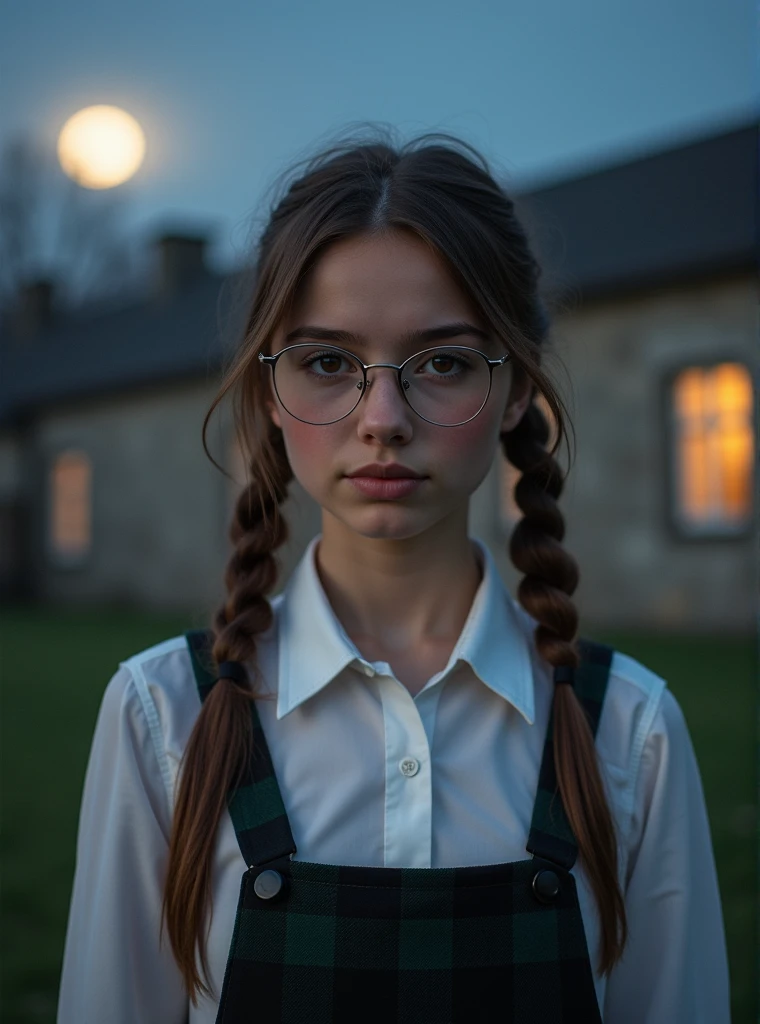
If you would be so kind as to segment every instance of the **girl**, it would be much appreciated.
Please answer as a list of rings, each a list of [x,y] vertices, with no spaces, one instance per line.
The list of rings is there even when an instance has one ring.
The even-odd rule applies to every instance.
[[[276,206],[260,240],[252,301],[242,344],[210,411],[232,391],[239,434],[249,453],[250,483],[236,503],[224,601],[208,630],[190,631],[126,659],[105,689],[86,778],[59,1006],[59,1024],[178,1022],[600,1022],[607,1024],[721,1024],[729,1019],[727,966],[717,880],[698,770],[682,712],[662,680],[630,657],[577,636],[577,565],[561,544],[565,527],[557,503],[565,480],[555,456],[567,423],[564,405],[541,363],[549,331],[535,262],[510,200],[475,150],[446,134],[396,146],[386,137],[333,146],[312,160]],[[523,575],[515,601],[501,583],[489,550],[468,535],[468,500],[489,471],[498,445],[522,474],[514,495],[523,516],[510,538],[510,558]],[[293,475],[322,508],[322,527],[279,597],[267,599],[277,580],[275,553],[287,535],[280,509]],[[538,402],[542,395],[557,430],[554,446]]]

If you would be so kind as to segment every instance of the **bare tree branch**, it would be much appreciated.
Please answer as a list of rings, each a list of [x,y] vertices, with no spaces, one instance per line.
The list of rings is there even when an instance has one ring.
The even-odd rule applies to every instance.
[[[101,192],[85,189],[66,177],[52,156],[25,135],[9,142],[0,155],[0,312],[8,311],[15,303],[22,287],[42,279],[53,280],[60,305],[70,308],[92,298],[116,294],[128,285],[136,271],[134,246],[121,225],[126,205],[122,194],[116,191]]]

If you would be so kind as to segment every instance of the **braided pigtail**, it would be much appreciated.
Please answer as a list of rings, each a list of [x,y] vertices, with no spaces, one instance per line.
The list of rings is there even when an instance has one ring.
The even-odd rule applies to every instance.
[[[197,945],[205,978],[209,980],[205,926],[211,906],[211,871],[214,847],[220,820],[227,806],[227,793],[237,785],[251,755],[252,738],[250,702],[256,697],[252,686],[221,677],[204,701],[183,755],[174,811],[162,915],[176,959],[194,1006],[199,993],[211,994],[198,972],[195,955]],[[212,656],[218,665],[225,661],[248,662],[255,656],[257,636],[269,628],[273,616],[267,596],[277,581],[277,566],[274,553],[287,538],[287,526],[279,510],[292,475],[280,434],[272,428],[268,449],[275,472],[266,479],[262,475],[260,459],[251,464],[251,481],[238,498],[229,534],[235,547],[224,574],[228,598],[214,616]]]
[[[578,627],[578,614],[571,597],[580,579],[576,561],[561,547],[566,527],[557,503],[565,481],[559,464],[546,448],[549,435],[547,419],[533,401],[516,427],[501,437],[506,458],[522,473],[515,488],[515,501],[523,513],[510,538],[509,556],[518,570],[525,574],[518,587],[518,601],[538,623],[535,632],[537,650],[552,666],[565,665],[577,667],[580,659],[575,641]],[[600,971],[607,974],[621,955],[627,934],[625,907],[617,876],[617,840],[600,773],[592,731],[582,707],[571,686],[556,685],[553,700],[554,726],[553,737],[557,777],[562,800],[592,887],[600,913],[601,929]]]

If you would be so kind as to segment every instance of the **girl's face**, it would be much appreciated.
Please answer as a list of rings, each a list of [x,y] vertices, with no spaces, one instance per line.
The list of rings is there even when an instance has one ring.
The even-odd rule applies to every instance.
[[[423,420],[408,405],[401,392],[396,371],[385,367],[367,371],[370,385],[351,414],[329,425],[311,425],[295,419],[281,406],[273,391],[269,415],[282,432],[294,476],[327,514],[349,530],[366,537],[405,540],[444,524],[446,520],[466,522],[468,499],[489,472],[500,433],[517,425],[530,399],[530,381],[521,374],[515,377],[510,360],[493,371],[492,389],[485,407],[473,420],[458,426],[437,426]],[[286,336],[296,328],[315,327],[350,333],[355,340],[333,342],[368,363],[389,362],[397,364],[429,344],[402,341],[410,332],[461,322],[486,331],[485,323],[452,276],[443,260],[412,232],[396,231],[341,240],[326,250],[304,281],[289,314],[273,337],[272,355],[287,346]],[[423,477],[416,484],[388,486],[382,495],[376,485],[351,476],[369,464],[399,465]],[[498,358],[506,352],[502,343],[465,333],[440,344],[463,345],[481,349],[490,358]],[[321,341],[306,334],[298,342]]]

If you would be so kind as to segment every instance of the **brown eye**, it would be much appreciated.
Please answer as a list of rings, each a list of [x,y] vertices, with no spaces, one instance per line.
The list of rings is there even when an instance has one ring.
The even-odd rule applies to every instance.
[[[434,357],[431,361],[436,371],[443,373],[451,372],[454,367],[454,359],[450,356],[443,355]]]
[[[320,369],[327,373],[335,373],[340,369],[341,359],[339,356],[330,354],[321,356],[319,360]]]

